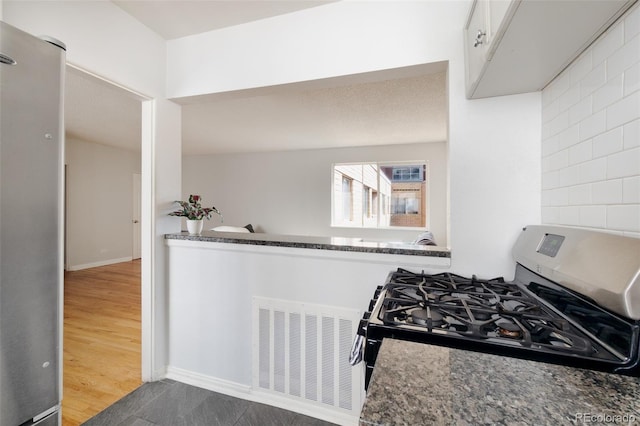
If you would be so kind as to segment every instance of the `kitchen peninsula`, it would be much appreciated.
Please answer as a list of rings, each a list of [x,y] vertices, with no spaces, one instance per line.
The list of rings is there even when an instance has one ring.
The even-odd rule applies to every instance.
[[[164,239],[173,240],[211,242],[252,245],[259,246],[285,247],[352,252],[386,254],[416,256],[423,256],[440,259],[430,261],[435,266],[449,266],[450,250],[442,247],[398,242],[368,241],[358,238],[281,235],[258,233],[241,233],[206,231],[200,235],[190,235],[186,233],[174,234],[167,234]]]
[[[356,424],[364,398],[362,369],[349,366],[348,356],[359,321],[374,290],[384,282],[389,272],[399,267],[415,270],[443,271],[450,266],[450,251],[445,248],[395,243],[366,242],[356,239],[228,233],[206,231],[197,236],[181,233],[165,235],[165,242],[168,247],[168,356],[167,377],[212,390],[285,408],[340,424]]]

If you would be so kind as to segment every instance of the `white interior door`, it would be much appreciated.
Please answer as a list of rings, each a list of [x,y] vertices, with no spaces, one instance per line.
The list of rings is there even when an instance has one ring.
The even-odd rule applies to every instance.
[[[133,215],[132,219],[133,243],[132,259],[137,259],[141,258],[141,222],[140,224],[141,216],[141,174],[133,174]]]

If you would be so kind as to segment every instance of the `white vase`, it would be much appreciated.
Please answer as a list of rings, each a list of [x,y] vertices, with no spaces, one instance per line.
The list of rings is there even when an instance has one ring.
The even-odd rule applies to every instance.
[[[186,220],[187,228],[189,234],[192,235],[200,235],[203,229],[203,220]]]

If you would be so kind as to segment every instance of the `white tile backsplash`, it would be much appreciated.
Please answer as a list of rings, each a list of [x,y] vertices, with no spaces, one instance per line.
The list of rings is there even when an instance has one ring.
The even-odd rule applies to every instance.
[[[569,127],[569,111],[565,111],[559,113],[555,118],[551,119],[548,124],[549,128],[549,136],[555,135],[565,130]]]
[[[616,205],[607,207],[607,228],[609,229],[625,231],[638,232],[640,231],[640,206],[636,205]]]
[[[592,71],[588,74],[585,77],[580,83],[580,89],[581,97],[583,98],[594,92],[594,91],[606,83],[606,64],[603,62],[594,67]]]
[[[555,224],[559,223],[559,211],[557,207],[545,207],[543,206],[541,211],[542,215],[541,214],[542,222],[544,223]]]
[[[543,108],[542,113],[542,223],[587,227],[640,238],[640,1],[614,24],[564,71],[542,91]]]
[[[623,98],[623,74],[621,74],[610,79],[601,87],[594,92],[592,96],[592,103],[593,111],[598,111],[607,107]]]
[[[575,85],[577,86],[572,86],[562,94],[556,102],[558,103],[558,111],[564,111],[572,107],[575,107],[577,103],[579,103],[581,99],[579,86]],[[584,117],[577,119],[572,117],[570,111],[570,124],[574,124],[578,121]],[[591,106],[589,100],[588,108],[590,114]]]
[[[602,64],[606,59],[612,55],[624,45],[624,25],[616,25],[604,34],[593,47],[592,52],[592,59],[594,64]]]
[[[640,168],[640,148],[635,148],[633,149],[624,151],[611,155],[607,157],[607,179],[614,179],[622,177],[629,177],[637,175]]]
[[[623,126],[623,149],[629,149],[640,146],[640,119],[637,119]]]
[[[617,204],[622,204],[623,196],[623,183],[622,179],[617,179],[615,180],[611,180],[593,183],[591,186],[592,190],[592,204],[598,205]]]
[[[542,122],[544,123],[548,123],[549,121],[557,116],[559,112],[559,100],[555,100],[548,105],[543,108],[542,113]]]
[[[568,205],[568,188],[559,188],[552,190],[548,191],[547,198],[548,205],[553,206],[564,206]]]
[[[596,158],[605,156],[617,152],[622,151],[623,147],[623,131],[622,127],[619,127],[597,136],[593,140],[593,157]]]
[[[606,171],[607,163],[606,158],[602,158],[598,159],[595,159],[585,163],[580,164],[578,167],[579,183],[587,183],[601,181],[606,179]]]
[[[558,143],[559,137],[560,136],[556,135],[543,140],[542,145],[542,156],[545,157],[550,155],[558,151]]]
[[[558,207],[559,215],[559,223],[563,225],[570,225],[579,224],[580,212],[580,207],[574,207]]]
[[[581,141],[580,136],[580,128],[579,123],[570,127],[557,135],[557,150],[565,149]]]
[[[592,64],[592,52],[593,51],[589,50],[575,60],[569,67],[567,71],[569,75],[571,87],[575,87],[579,88],[579,84],[589,73],[593,69]]]
[[[591,115],[592,115],[592,110],[593,96],[586,96],[583,100],[573,104],[569,109],[569,124],[572,125],[578,123]],[[571,90],[566,92],[567,93],[576,92]]]
[[[569,149],[568,161],[569,165],[572,165],[580,163],[585,162],[592,159],[592,140],[587,140],[571,147]]]
[[[606,60],[607,70],[607,74],[611,77],[616,76],[622,73],[627,69],[640,61],[640,36],[636,35],[634,38],[625,43],[623,47],[617,51]]]
[[[640,238],[640,1],[613,25],[552,82],[542,91],[542,204],[541,209],[543,223],[587,227]]]
[[[553,171],[554,170],[558,170],[567,167],[569,163],[568,160],[569,157],[567,148],[554,154],[548,157],[549,165],[549,170]]]
[[[624,86],[623,91],[624,97],[640,89],[640,63],[637,64],[627,69],[623,74],[624,78]]]
[[[607,212],[605,206],[596,206],[586,206],[580,207],[579,214],[579,226],[601,228],[606,226],[606,222]]]
[[[575,165],[556,171],[557,175],[557,187],[569,187],[580,183],[579,166]]]
[[[620,100],[607,107],[606,112],[607,129],[610,129],[621,126],[632,121],[640,116],[640,91],[636,91]]]
[[[554,100],[559,98],[571,85],[570,77],[567,73],[563,73],[556,78],[552,83],[553,97]]]
[[[605,131],[606,129],[606,110],[602,110],[588,117],[580,123],[579,132],[579,139],[582,141],[593,137]]]
[[[586,184],[582,185],[578,185],[568,188],[568,201],[569,205],[588,205],[592,204],[592,184]]]
[[[542,176],[542,190],[556,188],[559,186],[558,183],[558,173],[557,171],[553,171],[551,172],[543,173]]]
[[[623,181],[623,203],[628,204],[640,204],[640,176],[635,176],[633,177],[625,178]]]
[[[631,40],[632,38],[640,33],[640,8],[636,7],[630,11],[624,19],[623,26],[624,24],[624,33],[625,41]]]

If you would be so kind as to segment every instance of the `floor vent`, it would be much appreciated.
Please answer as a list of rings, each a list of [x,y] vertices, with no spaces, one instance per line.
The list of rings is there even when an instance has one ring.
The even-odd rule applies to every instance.
[[[253,346],[253,376],[254,388],[291,398],[304,403],[309,403],[357,415],[361,409],[363,396],[363,380],[361,368],[351,366],[348,361],[351,346],[361,314],[357,311],[318,305],[314,305],[255,297],[253,301],[253,317],[254,325]]]

